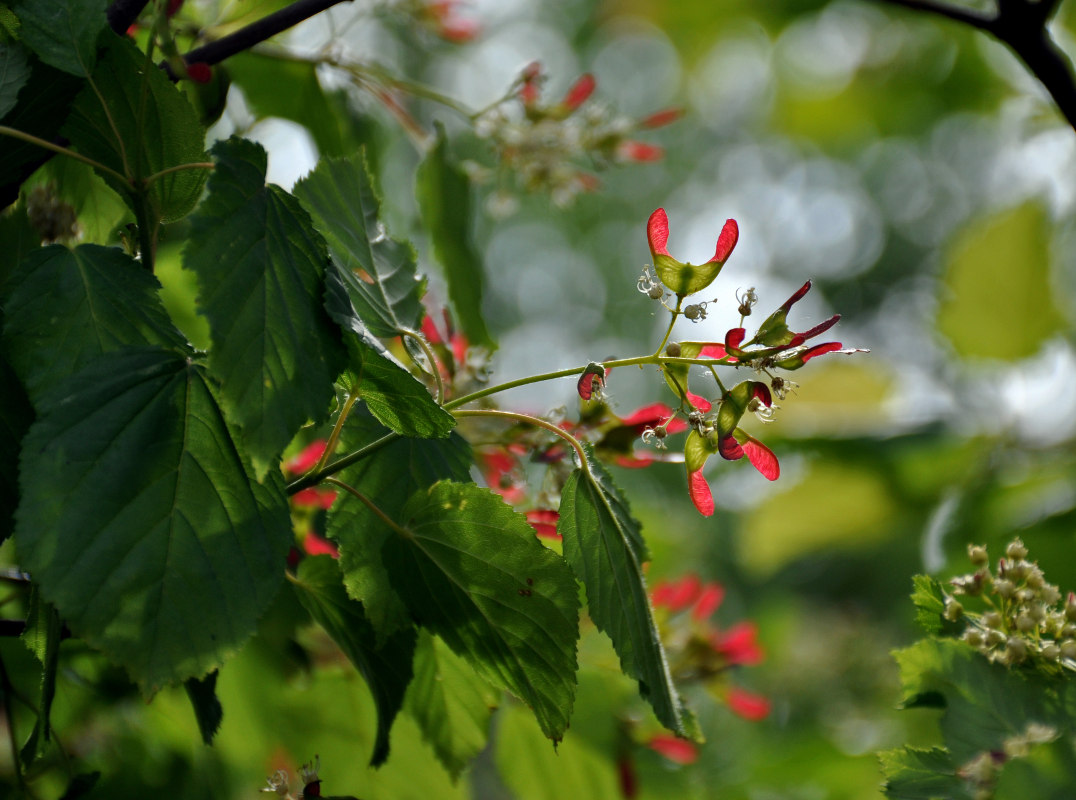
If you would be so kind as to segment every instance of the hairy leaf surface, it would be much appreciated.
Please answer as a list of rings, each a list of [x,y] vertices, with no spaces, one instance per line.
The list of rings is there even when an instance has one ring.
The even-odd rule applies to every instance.
[[[264,475],[306,420],[323,421],[334,390],[332,384],[343,363],[343,347],[323,307],[323,285],[326,256],[324,245],[298,201],[278,187],[265,185],[266,153],[259,144],[234,138],[213,147],[218,165],[209,183],[209,195],[192,219],[192,235],[184,252],[184,266],[197,274],[201,292],[200,305],[209,320],[213,345],[210,355],[210,371],[222,386],[223,400],[230,419],[239,425],[260,477]]]
[[[107,0],[17,0],[13,5],[21,23],[19,32],[22,42],[36,54],[41,61],[70,74],[85,77],[91,75],[95,63],[98,37],[107,26],[106,8],[108,4]]]
[[[20,469],[22,500],[15,518],[21,560],[73,631],[123,665],[148,694],[166,684],[206,674],[246,640],[279,587],[292,531],[281,477],[275,472],[264,485],[254,482],[234,442],[204,368],[180,353],[154,348],[134,348],[106,354],[42,396],[37,407],[38,415],[24,441]]]
[[[474,485],[444,481],[414,494],[402,510],[400,528],[387,538],[383,548],[383,560],[396,590],[418,622],[439,636],[487,680],[512,692],[530,706],[546,736],[558,741],[566,730],[574,698],[578,628],[578,597],[572,572],[560,557],[539,543],[527,521],[494,493]]]

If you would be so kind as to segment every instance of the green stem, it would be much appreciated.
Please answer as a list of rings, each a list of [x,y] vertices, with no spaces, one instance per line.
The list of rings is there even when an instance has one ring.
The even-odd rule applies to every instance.
[[[334,485],[351,494],[361,501],[373,513],[387,525],[396,532],[406,538],[414,538],[413,533],[401,526],[393,520],[365,495],[344,482],[334,478],[327,478],[326,482]]]
[[[0,135],[5,135],[25,141],[61,155],[67,156],[87,164],[97,170],[108,174],[125,184],[129,183],[128,178],[120,173],[96,161],[81,154],[43,139],[7,126],[0,125]]]
[[[675,309],[671,313],[671,319],[668,327],[662,340],[654,354],[656,356],[660,355],[667,343],[669,339],[682,305],[684,297],[681,295],[677,295],[677,301]]]
[[[359,398],[359,392],[354,392],[349,395],[341,409],[336,422],[321,456],[315,466],[313,471],[316,472],[324,469],[325,466],[335,449],[344,424],[354,404]]]
[[[424,336],[420,332],[405,328],[400,328],[401,335],[408,337],[415,341],[423,351],[430,364],[430,369],[435,379],[437,391],[436,400],[438,405],[442,405],[444,401],[445,392],[443,383],[435,354]]]
[[[148,188],[144,187],[133,191],[133,204],[138,232],[140,255],[142,264],[150,273],[154,271],[156,236],[156,221],[152,219]]]
[[[287,485],[286,490],[287,494],[292,495],[302,490],[316,485],[337,472],[375,452],[399,437],[397,433],[391,432],[347,455],[319,469],[314,470]]]
[[[586,455],[581,442],[571,434],[558,426],[544,419],[523,413],[488,409],[462,409],[454,412],[455,417],[486,417],[506,419],[510,419],[539,427],[551,432],[568,442],[576,451],[582,468],[589,474],[590,470]]]
[[[144,183],[148,186],[157,180],[169,174],[180,171],[190,169],[214,169],[216,165],[212,162],[192,162],[190,163],[173,166],[152,174],[144,179]]]

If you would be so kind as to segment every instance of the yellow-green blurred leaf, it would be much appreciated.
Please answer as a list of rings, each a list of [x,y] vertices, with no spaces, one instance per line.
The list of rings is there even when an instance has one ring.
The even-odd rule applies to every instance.
[[[957,237],[950,251],[945,284],[948,293],[939,311],[938,330],[961,356],[1014,360],[1034,355],[1045,340],[1063,330],[1065,321],[1053,301],[1049,273],[1049,229],[1045,211],[1038,204],[1028,203],[988,219],[975,221]]]

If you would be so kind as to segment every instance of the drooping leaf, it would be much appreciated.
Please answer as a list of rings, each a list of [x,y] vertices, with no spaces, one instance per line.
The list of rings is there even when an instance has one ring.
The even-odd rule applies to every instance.
[[[923,749],[907,747],[878,753],[885,782],[883,789],[886,796],[898,800],[931,800],[942,797],[954,800],[971,800],[972,795],[968,792],[966,782],[956,775],[956,768],[949,753],[943,748]]]
[[[379,337],[394,337],[404,330],[418,330],[424,312],[420,300],[424,290],[424,281],[417,276],[414,253],[409,244],[389,238],[379,218],[379,205],[361,152],[344,159],[322,159],[315,170],[296,184],[294,192],[314,218],[319,231],[325,237],[333,262],[341,268],[338,273],[359,316],[372,335]]]
[[[109,0],[17,0],[13,5],[20,22],[20,35],[22,42],[36,54],[41,61],[70,74],[86,78],[92,73],[96,59],[98,38],[107,25],[106,8]]]
[[[338,323],[345,334],[354,386],[372,413],[380,422],[401,435],[416,437],[445,437],[456,426],[455,418],[434,401],[426,387],[405,369],[366,329],[356,312],[345,286],[343,269],[332,262],[327,270],[326,293],[326,307],[332,319]]]
[[[418,723],[424,739],[430,744],[441,763],[455,779],[471,761],[486,745],[492,713],[499,703],[499,693],[478,677],[470,667],[438,638],[421,632],[415,657],[415,675],[405,699],[405,708]]]
[[[223,719],[223,708],[216,693],[216,686],[219,670],[214,670],[203,678],[189,678],[184,681],[184,688],[192,706],[202,739],[204,744],[211,745]]]
[[[416,635],[413,628],[400,630],[380,643],[361,603],[348,597],[342,582],[342,576],[335,560],[329,556],[306,557],[299,566],[295,587],[300,601],[317,623],[323,627],[364,677],[374,698],[378,716],[376,743],[370,762],[371,766],[380,766],[389,756],[389,736],[392,724],[404,701],[405,692],[412,677],[412,663],[415,650]]]
[[[977,220],[959,235],[951,249],[945,282],[947,290],[938,313],[938,328],[962,357],[1014,360],[1034,355],[1048,338],[1066,330],[1065,320],[1057,306],[1051,277],[1049,224],[1046,209],[1031,202],[990,218]]]
[[[158,281],[122,250],[94,245],[81,245],[73,250],[57,245],[36,249],[20,263],[6,287],[4,345],[9,359],[36,405],[41,395],[59,384],[70,384],[72,374],[100,355],[125,346],[156,345],[188,351],[187,342],[171,322],[160,301]]]
[[[246,51],[228,58],[227,67],[232,79],[242,90],[246,100],[259,117],[276,117],[297,122],[309,130],[321,156],[342,157],[353,150],[350,139],[342,129],[340,112],[329,99],[318,81],[316,63],[283,59]]]
[[[375,498],[379,508],[391,518],[398,519],[404,505],[414,492],[444,479],[466,482],[472,461],[470,449],[465,440],[454,434],[445,439],[396,438],[340,473],[341,479],[367,497]],[[394,590],[381,559],[381,549],[391,530],[352,494],[342,492],[330,512],[327,530],[330,537],[339,544],[341,565],[348,594],[364,603],[367,617],[382,639],[411,624],[409,612]],[[351,452],[380,439],[390,431],[369,416],[355,410],[347,420],[341,436],[343,451]]]
[[[472,237],[472,189],[465,172],[449,160],[444,132],[440,127],[438,140],[418,169],[416,194],[424,222],[430,233],[433,250],[444,271],[448,286],[449,296],[463,332],[471,344],[492,349],[496,347],[486,327],[482,310],[482,300],[484,279],[482,259],[474,245]]]
[[[33,730],[22,750],[21,757],[27,764],[44,754],[51,736],[50,714],[55,693],[60,644],[63,626],[61,620],[53,607],[42,599],[39,591],[35,589],[31,593],[29,608],[22,640],[42,664],[41,690],[36,722]]]
[[[31,71],[27,61],[25,48],[17,42],[0,42],[0,120],[16,106],[18,95],[29,79]]]
[[[343,363],[343,348],[323,306],[323,283],[326,260],[325,247],[299,202],[278,187],[265,185],[266,154],[259,144],[235,138],[214,145],[213,153],[218,165],[209,183],[209,194],[191,221],[192,233],[184,252],[184,267],[198,274],[201,307],[209,321],[213,343],[209,360],[211,374],[221,383],[224,405],[230,419],[241,428],[244,445],[249,449],[259,476],[263,476],[305,422],[324,420],[333,392],[333,382]]]
[[[293,535],[281,477],[276,472],[263,484],[255,483],[228,427],[204,367],[182,354],[157,348],[133,348],[105,354],[39,398],[37,419],[24,439],[20,469],[22,500],[15,517],[20,559],[71,629],[124,667],[148,694],[165,684],[207,674],[246,640],[281,583],[287,550]]]
[[[130,179],[144,179],[166,169],[207,161],[203,146],[205,133],[192,106],[157,66],[128,39],[106,32],[102,37],[109,45],[93,73],[93,81],[81,91],[62,130],[76,150]],[[201,196],[208,170],[203,167],[177,170],[152,182],[147,195],[152,220],[176,221],[191,211]],[[138,205],[129,183],[103,172],[102,176],[134,209]]]
[[[647,557],[639,523],[631,515],[626,500],[599,463],[588,455],[589,470],[577,469],[570,475],[562,493],[558,530],[563,537],[565,557],[585,587],[590,615],[597,627],[610,637],[625,672],[639,681],[641,694],[649,701],[661,723],[680,735],[695,735],[690,721],[685,715],[681,699],[673,683],[648,596],[642,566]]]
[[[512,510],[498,495],[475,485],[443,481],[412,496],[402,510],[399,526],[383,545],[382,556],[394,588],[418,622],[442,638],[449,647],[494,685],[506,688],[530,706],[546,736],[559,741],[567,726],[575,692],[578,603],[575,580],[563,559],[539,543],[524,516]]]

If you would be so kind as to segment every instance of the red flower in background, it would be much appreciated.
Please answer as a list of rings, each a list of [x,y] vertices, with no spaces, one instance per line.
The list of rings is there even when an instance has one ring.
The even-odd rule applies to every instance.
[[[310,443],[297,455],[285,462],[284,468],[286,473],[293,476],[303,475],[315,467],[323,455],[327,442],[323,439],[318,439]],[[329,509],[337,497],[337,492],[333,490],[319,487],[310,487],[291,495],[291,503],[298,508],[312,508]]]
[[[691,764],[697,761],[699,753],[698,748],[693,742],[666,734],[659,734],[654,736],[647,742],[647,746],[676,764],[685,765]]]
[[[772,706],[769,700],[763,696],[746,691],[737,687],[731,687],[726,697],[726,701],[730,709],[740,717],[749,721],[760,721],[766,718],[772,710]]]
[[[457,10],[461,4],[459,0],[434,0],[424,5],[423,14],[437,35],[446,41],[459,44],[470,42],[477,37],[481,29],[480,25],[475,21],[458,16]]]

